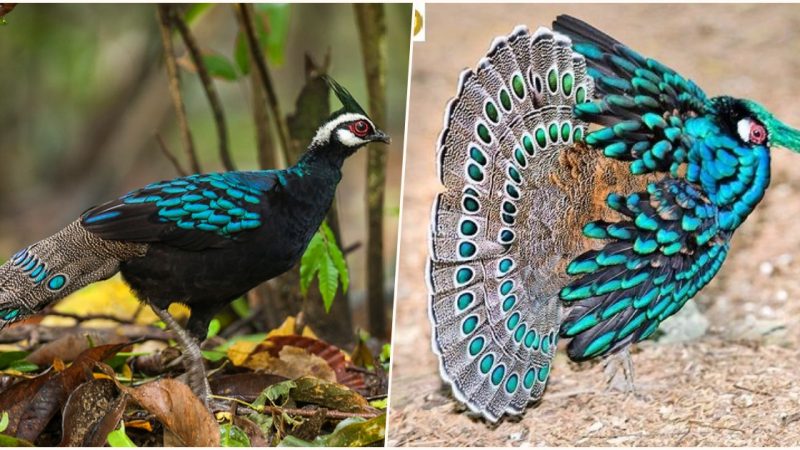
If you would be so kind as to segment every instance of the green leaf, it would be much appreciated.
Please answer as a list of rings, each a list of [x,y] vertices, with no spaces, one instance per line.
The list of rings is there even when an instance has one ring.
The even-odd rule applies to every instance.
[[[245,297],[239,297],[231,303],[231,306],[234,311],[240,318],[244,318],[250,316],[251,312],[250,305]]]
[[[239,76],[233,64],[223,55],[215,53],[208,53],[203,55],[203,62],[210,76],[230,81],[236,80]]]
[[[207,339],[209,339],[216,336],[219,332],[221,328],[221,324],[219,320],[215,318],[213,319],[212,319],[208,326]]]
[[[262,47],[267,54],[268,60],[271,64],[280,65],[284,63],[284,51],[288,37],[290,21],[290,4],[262,3],[254,5],[257,18],[260,16],[262,20],[256,20],[257,23],[265,20],[268,26],[268,32],[259,33],[259,39]]]
[[[37,365],[29,362],[25,360],[18,360],[11,363],[8,368],[14,370],[25,373],[35,371],[39,369]]]
[[[201,350],[201,354],[203,358],[211,362],[217,362],[227,357],[227,353],[213,350]]]
[[[277,406],[276,401],[283,397],[288,397],[290,391],[298,385],[292,380],[289,380],[274,384],[266,388],[253,403],[253,408],[259,408],[265,406],[268,400],[272,405]]]
[[[287,435],[278,445],[278,447],[323,447],[326,445],[323,443],[319,443],[315,440],[314,442],[309,442],[291,435]]]
[[[328,246],[327,248],[333,262],[337,269],[342,286],[342,292],[346,293],[349,286],[349,272],[346,261],[342,252],[331,229],[326,222],[323,222],[322,227],[321,227],[326,237]]]
[[[184,19],[189,26],[191,26],[201,19],[215,4],[201,3],[190,5],[187,9],[184,16]]]
[[[4,432],[7,428],[8,426],[10,421],[8,413],[4,411],[2,417],[2,419],[0,419],[0,433]]]
[[[379,358],[382,363],[384,363],[390,360],[391,354],[391,344],[387,343],[382,346],[382,349]]]
[[[120,428],[116,429],[107,435],[107,441],[110,447],[137,447],[130,439],[125,432],[124,422],[120,421]]]
[[[329,447],[357,446],[361,447],[370,445],[384,439],[385,435],[385,429],[386,413],[382,415],[366,421],[362,418],[353,418],[347,419],[339,423],[332,434],[326,437],[325,441],[325,445]]]
[[[326,251],[324,239],[321,233],[317,232],[313,237],[301,259],[300,272],[301,293],[306,296],[308,288],[313,280],[314,275],[319,271],[319,266],[325,255]]]
[[[329,253],[324,253],[323,260],[320,264],[318,276],[320,292],[322,296],[324,305],[326,312],[330,312],[331,307],[339,284],[339,273]]]
[[[369,406],[380,409],[386,409],[388,405],[388,397],[384,397],[386,398],[371,401]]]
[[[13,363],[17,361],[22,360],[28,356],[30,352],[22,351],[9,351],[0,353],[0,370],[6,369]]]
[[[220,426],[220,446],[225,447],[250,447],[250,439],[244,431],[238,427],[230,423],[225,423]]]

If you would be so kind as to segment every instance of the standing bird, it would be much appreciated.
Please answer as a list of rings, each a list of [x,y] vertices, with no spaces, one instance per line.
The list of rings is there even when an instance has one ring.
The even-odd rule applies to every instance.
[[[320,126],[306,152],[294,166],[284,170],[242,171],[194,175],[151,184],[86,211],[75,221],[54,235],[21,250],[0,268],[0,327],[34,314],[49,304],[95,281],[106,279],[119,272],[138,298],[150,305],[159,317],[175,331],[182,346],[191,388],[205,401],[210,393],[198,342],[206,337],[209,322],[217,312],[255,286],[287,271],[298,262],[329,209],[342,174],[341,170],[345,159],[370,142],[390,142],[388,135],[378,129],[348,91],[330,78],[325,79],[343,106]],[[186,304],[192,311],[185,330],[165,311],[173,301]]]
[[[728,252],[732,235],[763,197],[770,179],[770,147],[784,147],[800,153],[800,133],[780,122],[757,102],[725,96],[708,98],[698,86],[657,61],[642,56],[592,26],[570,16],[558,16],[551,31],[542,27],[533,34],[519,26],[507,37],[496,38],[476,69],[461,72],[456,98],[448,104],[437,150],[438,174],[446,189],[434,202],[427,273],[434,351],[439,355],[441,376],[452,386],[455,397],[492,422],[506,413],[518,414],[543,395],[559,336],[570,339],[566,354],[575,362],[615,354],[627,363],[626,377],[633,386],[629,346],[650,337],[662,321],[675,313],[716,275]]]

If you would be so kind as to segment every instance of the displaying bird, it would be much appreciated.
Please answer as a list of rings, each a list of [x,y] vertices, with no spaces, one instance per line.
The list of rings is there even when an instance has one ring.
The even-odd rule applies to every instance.
[[[330,78],[325,79],[343,106],[321,125],[305,153],[294,166],[284,170],[243,171],[194,175],[151,184],[88,210],[75,221],[54,235],[22,249],[0,268],[0,327],[34,314],[49,304],[95,281],[106,279],[119,272],[138,298],[150,305],[159,317],[175,331],[183,348],[191,386],[203,401],[210,394],[198,343],[206,337],[209,322],[217,312],[255,286],[287,271],[297,263],[331,206],[345,159],[370,142],[390,142],[388,135],[379,130],[347,90]],[[187,304],[192,311],[185,330],[165,311],[173,301]]]
[[[651,336],[662,321],[675,313],[715,276],[729,251],[731,236],[764,196],[770,179],[770,147],[784,147],[800,153],[800,132],[785,125],[755,101],[724,96],[708,97],[697,85],[659,62],[642,55],[574,17],[558,16],[551,30],[541,27],[533,34],[520,25],[509,36],[496,38],[476,69],[461,72],[456,97],[448,104],[437,150],[438,174],[445,188],[436,198],[433,207],[427,275],[433,347],[439,358],[441,375],[452,387],[455,397],[492,422],[507,413],[518,414],[543,395],[559,337],[570,339],[566,353],[575,362],[615,354],[630,362],[628,347]]]

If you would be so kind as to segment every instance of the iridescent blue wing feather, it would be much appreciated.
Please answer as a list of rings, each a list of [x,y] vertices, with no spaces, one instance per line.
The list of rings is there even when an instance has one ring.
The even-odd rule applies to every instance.
[[[118,199],[95,207],[85,212],[81,217],[81,222],[85,229],[104,239],[148,243],[161,243],[188,250],[197,250],[224,245],[244,238],[248,232],[262,226],[262,213],[266,206],[265,194],[280,183],[280,171],[268,172],[237,172],[213,174],[197,174],[186,177],[151,184],[143,188],[129,193]]]
[[[585,225],[584,234],[588,237],[608,241],[603,248],[586,252],[573,260],[567,268],[568,274],[579,277],[561,290],[561,299],[570,307],[561,327],[561,336],[573,338],[567,349],[571,359],[580,361],[609,353],[650,336],[662,321],[676,312],[704,286],[710,281],[719,269],[728,251],[729,232],[719,229],[717,221],[718,208],[690,184],[681,180],[666,179],[648,185],[647,191],[624,196],[613,194],[608,197],[608,206],[626,218],[614,223],[595,221]]]
[[[600,31],[577,19],[560,15],[554,23],[554,30],[567,35],[572,39],[574,51],[586,57],[587,73],[595,81],[597,100],[575,106],[576,117],[605,127],[586,135],[586,144],[603,149],[604,156],[631,162],[631,173],[671,172],[673,176],[678,176],[680,164],[686,163],[693,139],[685,132],[685,119],[708,113],[714,108],[704,93],[696,84],[655,60],[644,57]]]

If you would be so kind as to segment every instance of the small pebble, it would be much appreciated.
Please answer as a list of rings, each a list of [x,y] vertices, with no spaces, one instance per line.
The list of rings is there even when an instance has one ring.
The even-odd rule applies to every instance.
[[[759,270],[762,275],[768,276],[768,277],[772,275],[774,271],[774,267],[773,264],[768,261],[763,261],[759,266]]]
[[[776,292],[775,297],[777,301],[784,302],[788,300],[788,293],[785,289],[781,289]]]
[[[604,427],[603,423],[599,421],[597,421],[591,425],[587,430],[588,433],[593,433],[598,431]]]

